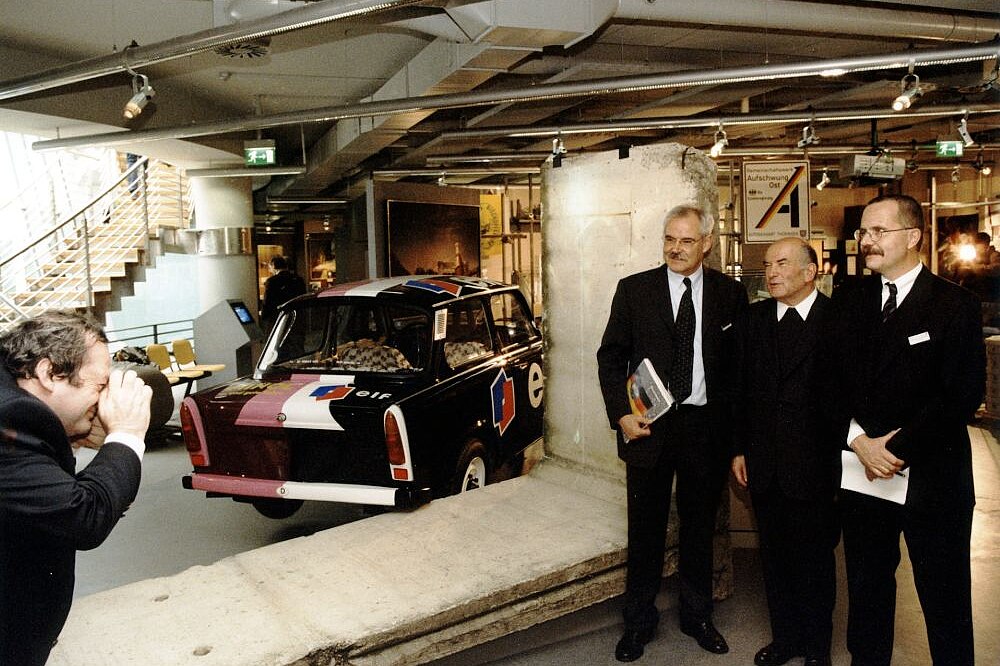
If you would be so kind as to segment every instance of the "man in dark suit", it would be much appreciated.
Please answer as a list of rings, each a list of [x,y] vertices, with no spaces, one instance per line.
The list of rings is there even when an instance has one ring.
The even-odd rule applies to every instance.
[[[864,279],[855,289],[844,288],[835,295],[842,377],[838,440],[857,454],[873,487],[902,471],[909,481],[903,505],[846,489],[841,495],[849,599],[848,646],[855,666],[888,665],[892,656],[896,589],[895,574],[900,558],[900,532],[905,536],[917,591],[925,619],[933,663],[951,666],[973,665],[970,546],[974,494],[968,426],[984,396],[985,358],[979,301],[973,294],[925,269],[919,259],[924,220],[919,203],[907,196],[892,195],[876,198],[865,207],[857,237],[867,267],[880,275]]]
[[[659,616],[654,600],[661,584],[665,536],[673,482],[676,474],[680,543],[680,627],[706,650],[720,654],[728,651],[728,644],[712,623],[713,536],[717,510],[729,466],[733,402],[739,354],[738,345],[747,307],[745,288],[730,278],[701,264],[713,244],[713,219],[693,206],[678,206],[667,214],[664,230],[664,265],[620,280],[611,307],[609,320],[597,356],[600,382],[610,426],[618,432],[618,455],[626,462],[628,529],[627,583],[624,598],[625,631],[615,650],[618,661],[632,661],[642,656],[644,645],[653,639]],[[671,411],[651,423],[631,413],[626,387],[626,379],[646,357],[678,402]]]
[[[272,258],[270,262],[270,268],[272,275],[266,280],[261,315],[265,330],[269,330],[274,324],[277,317],[278,309],[281,305],[295,297],[306,293],[306,286],[303,278],[291,271],[287,260],[279,255]]]
[[[805,666],[829,666],[836,584],[834,548],[840,536],[834,501],[839,462],[838,449],[832,442],[823,396],[826,354],[820,344],[827,331],[830,300],[814,288],[819,263],[814,249],[801,238],[786,238],[773,243],[766,251],[764,264],[767,289],[773,298],[751,304],[744,348],[743,385],[732,470],[739,485],[749,489],[759,530],[761,554],[773,641],[755,655],[756,666],[780,666],[796,656],[805,655]]]
[[[97,323],[73,312],[50,311],[34,319],[24,320],[0,336],[0,665],[37,666],[44,664],[70,610],[74,584],[75,551],[95,548],[103,541],[136,495],[140,479],[140,461],[145,448],[143,438],[148,425],[151,390],[131,371],[111,370],[106,335]],[[90,436],[96,418],[107,437],[94,437],[86,444],[100,449],[86,469],[76,474],[73,448]]]

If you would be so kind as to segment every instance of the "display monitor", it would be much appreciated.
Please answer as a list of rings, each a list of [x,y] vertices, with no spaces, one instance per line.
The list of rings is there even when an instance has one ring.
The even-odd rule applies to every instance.
[[[254,320],[253,316],[243,302],[230,302],[233,311],[242,324],[253,324]]]

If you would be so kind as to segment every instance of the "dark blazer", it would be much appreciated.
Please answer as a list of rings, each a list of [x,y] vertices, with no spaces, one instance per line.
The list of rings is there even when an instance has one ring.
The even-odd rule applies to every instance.
[[[843,373],[837,439],[845,448],[850,419],[854,417],[869,436],[880,436],[898,427],[902,429],[888,442],[888,449],[910,467],[910,479],[906,507],[923,508],[951,506],[972,507],[974,498],[970,443],[967,428],[983,398],[985,381],[985,353],[981,325],[981,306],[977,296],[957,285],[922,268],[910,292],[884,326],[881,321],[881,277],[866,278],[855,288],[844,287],[835,294],[841,364],[847,372]]]
[[[612,303],[608,323],[597,354],[599,378],[610,426],[617,431],[620,417],[631,412],[625,387],[626,379],[644,358],[648,358],[664,383],[670,375],[673,356],[674,325],[666,265],[661,266],[620,279]],[[719,272],[706,267],[704,273],[702,313],[700,319],[708,405],[712,411],[713,440],[727,447],[731,445],[732,412],[738,377],[739,344],[746,317],[748,299],[744,286]],[[625,444],[618,432],[618,455],[625,463],[646,466],[654,464],[665,441],[665,431],[658,420],[651,425],[651,435]]]
[[[839,448],[833,441],[825,384],[828,377],[830,356],[824,343],[829,333],[830,299],[819,292],[795,344],[780,349],[777,337],[777,301],[772,298],[751,304],[746,333],[743,366],[743,397],[738,401],[739,425],[734,435],[735,453],[747,456],[750,491],[762,492],[775,483],[786,496],[803,500],[832,496],[837,475]]]
[[[19,388],[7,371],[0,367],[0,664],[43,664],[66,619],[72,601],[76,550],[92,549],[102,543],[137,494],[140,478],[140,461],[136,453],[121,443],[107,442],[85,469],[76,475],[73,451],[58,417],[42,402]]]

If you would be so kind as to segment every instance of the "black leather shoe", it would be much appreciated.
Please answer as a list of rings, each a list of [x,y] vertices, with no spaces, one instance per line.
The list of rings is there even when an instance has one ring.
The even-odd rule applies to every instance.
[[[797,655],[793,649],[778,643],[773,642],[758,651],[755,656],[754,663],[758,666],[781,666]]]
[[[829,655],[817,656],[806,655],[804,666],[831,666],[831,659]]]
[[[729,646],[723,637],[709,620],[699,622],[681,622],[680,626],[682,633],[695,638],[700,647],[709,652],[717,654],[723,654],[729,652]]]
[[[634,661],[642,657],[644,652],[644,645],[653,639],[655,632],[653,629],[645,630],[640,630],[626,629],[616,646],[615,652],[615,656],[618,661],[625,662],[629,662]]]

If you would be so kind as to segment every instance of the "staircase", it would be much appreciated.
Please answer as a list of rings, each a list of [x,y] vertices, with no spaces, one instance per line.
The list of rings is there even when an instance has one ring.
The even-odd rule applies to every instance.
[[[191,214],[189,183],[182,170],[165,162],[141,158],[87,205],[0,263],[0,330],[18,320],[54,308],[87,310],[99,321],[103,321],[105,313],[119,308],[121,298],[132,294],[134,281],[144,279],[144,272],[162,251],[164,236],[187,227]]]

